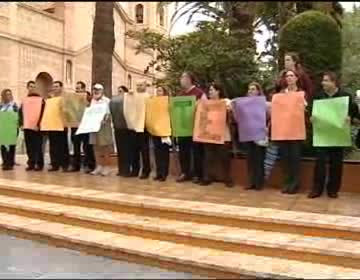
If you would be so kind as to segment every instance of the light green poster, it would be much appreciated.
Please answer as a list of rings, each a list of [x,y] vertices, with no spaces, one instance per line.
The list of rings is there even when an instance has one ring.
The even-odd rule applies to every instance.
[[[344,147],[351,146],[351,142],[350,123],[345,121],[348,115],[349,97],[339,97],[335,98],[320,100],[315,100],[313,106],[312,116],[313,120],[313,147]]]
[[[174,137],[189,137],[193,135],[194,120],[195,112],[196,96],[180,96],[176,97],[170,97],[170,110],[172,130]]]
[[[18,113],[11,111],[7,111],[9,112],[0,112],[0,145],[8,146],[9,145],[16,145],[17,141],[18,121]]]

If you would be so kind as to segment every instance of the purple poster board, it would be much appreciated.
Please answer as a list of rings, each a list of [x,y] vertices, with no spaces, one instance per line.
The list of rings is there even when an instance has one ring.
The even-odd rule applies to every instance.
[[[242,97],[234,99],[233,104],[235,118],[237,123],[239,139],[239,142],[244,142],[264,140],[266,136],[266,113],[267,109],[266,102],[266,98],[263,96],[256,96],[252,97]]]

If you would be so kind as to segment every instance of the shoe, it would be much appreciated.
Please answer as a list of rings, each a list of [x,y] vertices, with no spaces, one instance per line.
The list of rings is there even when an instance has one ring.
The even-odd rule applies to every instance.
[[[62,170],[64,173],[68,173],[69,172],[69,168],[67,167],[64,168],[63,166]]]
[[[255,188],[255,186],[253,185],[246,187],[245,190],[254,190]]]
[[[192,183],[197,184],[201,184],[201,181],[199,177],[194,177],[192,181]]]
[[[263,186],[255,186],[254,190],[257,191],[261,191],[263,188]]]
[[[211,182],[209,181],[199,181],[199,183],[198,184],[202,186],[207,186],[211,184]]]
[[[287,194],[297,194],[298,190],[297,192],[297,189],[293,189],[295,190],[289,190],[288,189]]]
[[[55,168],[53,167],[49,169],[48,168],[48,172],[54,172],[59,171],[59,168]]]
[[[138,177],[138,172],[131,172],[129,175],[129,177]]]
[[[227,182],[225,183],[226,187],[230,188],[234,187],[234,186],[233,182]]]
[[[32,167],[28,166],[25,170],[26,171],[33,171],[34,169],[34,167]]]
[[[154,181],[159,181],[161,178],[162,177],[158,175],[154,177],[153,178]]]
[[[96,169],[89,173],[91,175],[100,175],[102,172],[102,167],[100,166],[99,165]]]
[[[321,196],[323,194],[316,192],[313,192],[309,193],[307,197],[310,199],[313,199]]]
[[[161,177],[157,180],[160,182],[165,182],[167,178],[165,177]]]
[[[288,191],[287,187],[286,187],[282,189],[281,192],[281,193],[286,194],[288,193]]]
[[[104,167],[101,172],[101,176],[104,176],[105,177],[110,175],[111,174],[111,170],[109,168],[105,167]]]
[[[40,172],[38,171],[43,171],[43,167],[36,167],[35,166],[34,171]]]
[[[87,167],[84,172],[86,173],[84,174],[89,174],[95,170],[95,169],[96,168],[92,169],[88,167]]]
[[[72,173],[75,172],[79,172],[80,170],[80,168],[77,168],[73,167],[65,171],[66,172]]]
[[[181,174],[176,180],[176,182],[180,183],[183,182],[189,181],[191,180],[190,176],[184,175],[186,174]]]
[[[9,166],[4,166],[3,165],[2,170],[7,171],[13,170],[13,167]]]
[[[329,198],[333,198],[334,199],[338,198],[338,194],[336,193],[329,193],[328,196]]]
[[[148,179],[149,178],[149,174],[141,174],[141,176],[139,178],[142,180]]]

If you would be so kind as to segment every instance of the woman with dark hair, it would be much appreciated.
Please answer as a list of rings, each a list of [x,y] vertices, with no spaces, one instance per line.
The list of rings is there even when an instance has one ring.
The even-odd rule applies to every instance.
[[[208,143],[204,144],[203,176],[201,179],[200,185],[206,186],[212,183],[212,180],[210,172],[211,166],[218,162],[222,169],[225,183],[227,187],[233,187],[233,183],[231,175],[231,156],[230,152],[231,148],[231,139],[229,125],[229,115],[231,112],[230,100],[225,97],[224,90],[220,85],[216,83],[212,83],[209,89],[209,96],[210,100],[222,100],[226,103],[228,111],[227,118],[227,123],[225,127],[225,144],[214,144]]]
[[[169,150],[171,145],[171,141],[170,137],[169,137],[152,136],[152,138],[154,146],[154,151],[156,170],[156,175],[153,180],[164,182],[162,181],[166,181],[169,171]],[[156,90],[156,96],[169,96],[169,91],[163,86],[159,86]]]
[[[2,167],[3,170],[12,170],[15,164],[15,155],[16,145],[11,145],[7,147],[8,146],[1,145]],[[1,92],[1,96],[0,111],[3,112],[10,112],[8,111],[18,112],[18,108],[17,104],[13,101],[13,97],[12,92],[10,89],[5,89]]]
[[[285,140],[281,141],[277,141],[280,149],[280,155],[284,163],[284,169],[286,176],[285,184],[282,190],[282,193],[290,194],[294,194],[298,192],[300,181],[299,175],[301,159],[301,150],[302,140]],[[283,79],[287,80],[283,87],[280,92],[282,93],[290,94],[296,92],[304,91],[301,87],[299,79],[299,74],[293,70],[289,70],[283,73]],[[304,95],[304,99],[305,107],[307,104]]]
[[[296,71],[298,75],[298,80],[299,84],[301,87],[305,92],[305,98],[307,102],[310,102],[313,97],[313,83],[301,64],[299,55],[297,53],[293,52],[286,52],[284,58],[284,66],[285,70],[281,71],[279,80],[276,83],[276,92],[279,92],[286,87],[286,80],[285,75],[286,71],[291,70]]]
[[[249,190],[251,189],[260,190],[264,187],[264,179],[265,175],[264,170],[264,161],[265,157],[266,145],[265,138],[261,141],[252,141],[246,143],[247,151],[247,167],[248,171],[249,185],[246,189]],[[262,88],[260,84],[256,82],[251,82],[248,87],[248,91],[247,95],[248,97],[259,96],[264,96]]]
[[[181,182],[188,181],[192,179],[194,183],[199,183],[203,175],[202,169],[203,149],[203,144],[199,143],[193,142],[191,135],[190,137],[178,137],[179,153],[179,157],[181,169],[181,175],[177,178],[177,182]],[[183,90],[179,95],[182,96],[195,96],[198,101],[205,93],[196,85],[196,81],[195,77],[192,73],[188,72],[184,72],[180,79],[180,83]],[[193,160],[194,172],[191,172],[191,157]]]

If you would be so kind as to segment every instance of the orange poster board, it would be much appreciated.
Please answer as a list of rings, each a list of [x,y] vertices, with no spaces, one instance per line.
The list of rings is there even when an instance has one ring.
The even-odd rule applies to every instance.
[[[24,129],[35,130],[35,131],[39,130],[39,127],[38,127],[40,119],[41,112],[42,102],[43,99],[39,96],[30,96],[24,98],[22,103],[23,119],[23,127]]]
[[[219,144],[224,144],[225,140],[226,116],[227,112],[226,106],[226,102],[223,100],[208,100],[200,99],[198,103],[196,110],[195,119],[195,123],[193,137],[193,141],[197,142]]]
[[[148,99],[146,105],[146,112],[145,125],[147,130],[151,135],[155,136],[164,137],[171,136],[171,126],[170,122],[169,103],[169,96],[156,96]]]
[[[41,131],[63,131],[64,129],[64,122],[63,117],[62,104],[63,100],[61,96],[57,97],[53,97],[46,100],[45,107],[43,115],[41,122]]]
[[[274,95],[272,99],[271,108],[271,139],[276,141],[287,140],[306,140],[305,117],[305,105],[304,92],[290,92],[288,93],[279,93]]]

